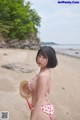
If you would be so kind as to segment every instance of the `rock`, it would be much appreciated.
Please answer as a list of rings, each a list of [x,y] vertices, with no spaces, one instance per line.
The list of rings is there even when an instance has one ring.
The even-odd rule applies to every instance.
[[[79,54],[76,50],[75,54]]]
[[[36,50],[40,48],[40,44],[39,44],[34,40],[22,40],[15,39],[11,40],[7,40],[6,43],[6,45],[7,43],[9,47],[14,48],[28,49]]]
[[[4,38],[0,37],[0,48],[7,48],[8,46],[5,42]]]
[[[27,49],[36,50],[40,48],[40,44],[35,41],[37,40],[32,39],[20,40],[16,39],[12,39],[12,40],[8,38],[9,39],[4,40],[6,39],[2,38],[0,40],[0,48],[16,48]]]
[[[14,48],[20,48],[20,44],[23,42],[18,40],[18,39],[15,39],[7,41],[7,45],[8,43],[9,47]]]
[[[62,87],[63,90],[66,88]]]
[[[9,55],[5,53],[4,53],[3,55]]]
[[[1,43],[0,44],[0,48],[7,48],[5,44]]]
[[[30,66],[18,64],[13,63],[11,64],[3,65],[0,67],[5,68],[11,70],[18,71],[16,72],[29,73],[33,72],[37,69],[33,68],[35,69],[28,67]],[[25,67],[24,68],[24,66],[25,66]]]
[[[29,47],[27,46],[23,46],[19,48],[23,49],[27,49],[28,51]]]
[[[0,42],[0,48],[7,48],[8,47],[6,43],[1,41]]]
[[[41,47],[37,46],[31,46],[30,49],[33,50],[37,50]]]
[[[14,65],[13,64],[9,64],[7,65],[3,65],[0,67],[12,70],[14,70]]]

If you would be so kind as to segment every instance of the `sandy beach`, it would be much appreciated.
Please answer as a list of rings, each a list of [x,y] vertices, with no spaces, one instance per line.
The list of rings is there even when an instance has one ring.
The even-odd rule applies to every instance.
[[[31,79],[38,73],[39,69],[36,63],[35,59],[37,51],[32,50],[16,49],[0,49],[0,107],[0,111],[8,111],[9,113],[9,119],[12,120],[30,120],[30,110],[29,110],[25,100],[20,96],[19,89],[20,82],[23,80],[29,80]],[[80,59],[68,56],[65,56],[61,54],[57,54],[58,61],[58,65],[56,68],[52,69],[51,70],[51,77],[52,81],[51,85],[52,87],[51,92],[49,97],[50,101],[54,104],[55,112],[55,120],[80,120]],[[21,66],[25,66],[28,68],[34,69],[33,70],[33,71],[29,73],[24,73],[20,71],[16,71],[7,69],[2,67],[1,66],[7,64],[13,64],[13,63],[17,64]]]

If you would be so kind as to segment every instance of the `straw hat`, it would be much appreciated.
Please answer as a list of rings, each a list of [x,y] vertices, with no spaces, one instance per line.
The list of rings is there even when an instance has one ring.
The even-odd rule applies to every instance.
[[[27,99],[29,99],[31,96],[31,92],[28,87],[28,81],[25,80],[20,83],[20,88],[19,88],[21,96]]]

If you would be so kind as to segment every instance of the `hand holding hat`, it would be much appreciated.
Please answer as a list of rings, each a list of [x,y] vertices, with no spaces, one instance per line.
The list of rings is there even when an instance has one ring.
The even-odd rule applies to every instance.
[[[19,87],[21,96],[25,98],[25,99],[29,99],[31,96],[31,92],[28,87],[28,81],[25,80],[21,82],[20,85],[20,89]]]

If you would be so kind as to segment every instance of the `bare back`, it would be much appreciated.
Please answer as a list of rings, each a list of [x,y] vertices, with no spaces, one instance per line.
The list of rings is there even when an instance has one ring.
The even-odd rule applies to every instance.
[[[50,101],[46,101],[48,100],[46,99],[48,95],[50,92],[50,81],[51,83],[50,75],[50,71],[49,70],[45,70],[45,71],[39,74],[32,80],[31,84],[32,90],[33,88],[32,97],[32,106],[35,107],[36,102],[38,95],[38,86],[39,86],[41,90],[44,89],[44,95],[43,93],[41,94],[41,91],[39,91],[39,92],[41,95],[40,97],[44,96],[43,99],[43,100],[42,104],[46,104]],[[40,86],[39,81],[40,81],[43,80],[42,83],[42,85]],[[39,80],[39,78],[40,78],[40,79]],[[44,86],[45,86],[45,87],[44,88]],[[38,85],[38,84],[39,84],[39,85]]]

